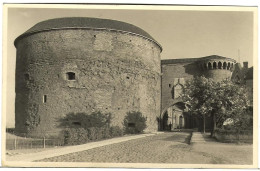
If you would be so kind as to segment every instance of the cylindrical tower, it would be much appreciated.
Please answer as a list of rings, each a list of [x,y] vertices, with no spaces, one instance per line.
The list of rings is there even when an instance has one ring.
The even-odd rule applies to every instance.
[[[198,63],[201,69],[203,70],[202,73],[205,77],[214,79],[216,81],[222,81],[222,80],[227,78],[231,78],[232,72],[234,68],[234,66],[236,62],[234,59],[224,57],[215,55],[213,55],[211,56],[205,57],[198,61]]]
[[[59,120],[71,112],[76,113],[80,112],[89,113],[96,111],[100,111],[104,113],[111,112],[113,117],[112,124],[121,126],[126,113],[130,111],[140,111],[143,115],[147,117],[147,127],[146,131],[157,131],[157,125],[156,117],[160,112],[160,53],[162,49],[160,45],[147,33],[141,29],[130,24],[114,20],[91,18],[80,18],[62,18],[49,20],[38,23],[15,40],[15,45],[17,49],[16,78],[15,129],[17,133],[24,133],[28,136],[55,136],[60,132],[59,124]]]

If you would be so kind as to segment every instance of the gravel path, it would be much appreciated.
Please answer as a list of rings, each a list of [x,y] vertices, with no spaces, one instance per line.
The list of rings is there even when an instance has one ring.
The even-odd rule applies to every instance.
[[[105,146],[80,152],[65,155],[41,160],[41,162],[82,162],[123,163],[175,163],[182,164],[180,163],[195,164],[226,164],[224,163],[233,164],[252,164],[252,146],[248,145],[243,146],[218,143],[217,142],[200,144],[189,145],[190,133],[184,132],[171,132],[143,138],[115,144]],[[223,150],[219,150],[220,147]],[[230,153],[227,155],[224,153]]]

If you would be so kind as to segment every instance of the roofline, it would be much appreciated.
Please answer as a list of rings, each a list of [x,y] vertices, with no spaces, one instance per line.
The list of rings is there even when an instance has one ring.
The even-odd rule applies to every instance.
[[[197,58],[183,58],[171,59],[167,59],[161,60],[161,64],[164,65],[171,64],[182,63],[191,62],[206,61],[206,60],[209,61],[227,60],[233,61],[235,64],[236,62],[237,61],[231,58],[215,55],[211,55],[209,56]],[[212,56],[216,56],[216,59],[212,58],[213,59],[207,59],[210,57],[214,57]],[[218,59],[217,57],[223,57],[222,59]]]
[[[128,31],[119,30],[115,29],[103,28],[84,27],[63,27],[59,28],[51,28],[39,30],[28,32],[22,34],[15,39],[14,44],[16,48],[16,46],[19,40],[25,37],[41,32],[45,32],[55,30],[61,30],[78,29],[95,30],[99,30],[97,31],[104,30],[123,33],[128,33],[133,35],[138,36],[153,42],[157,45],[159,46],[160,50],[161,53],[162,51],[163,50],[161,45],[155,40],[147,37],[143,35],[135,33]]]

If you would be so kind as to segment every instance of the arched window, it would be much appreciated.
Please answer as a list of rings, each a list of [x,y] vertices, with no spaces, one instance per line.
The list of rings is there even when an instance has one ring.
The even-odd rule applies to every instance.
[[[208,64],[208,69],[212,69],[212,65],[210,61]]]
[[[216,62],[213,62],[213,69],[217,69],[217,65]]]
[[[73,72],[68,72],[66,73],[67,79],[68,80],[75,80],[76,78],[75,77],[75,73]]]
[[[222,63],[220,62],[218,62],[218,69],[222,69]]]
[[[174,89],[173,94],[174,99],[180,97],[182,95],[183,91],[183,86],[180,84],[176,84],[178,85],[175,85],[173,89]]]
[[[227,69],[227,63],[225,61],[223,64],[223,69]]]
[[[229,71],[230,67],[230,62],[228,62],[227,68]]]

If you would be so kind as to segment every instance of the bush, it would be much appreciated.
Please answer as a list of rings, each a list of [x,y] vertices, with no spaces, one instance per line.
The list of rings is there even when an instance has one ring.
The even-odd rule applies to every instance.
[[[64,131],[64,144],[67,145],[76,145],[85,143],[89,141],[88,134],[87,130],[86,130],[82,128],[69,128]]]
[[[216,129],[216,139],[221,142],[241,142],[252,143],[253,139],[253,130],[241,130],[239,131],[235,129],[230,130],[220,129]]]
[[[103,137],[105,139],[107,139],[112,137],[114,136],[111,136],[110,132],[110,128],[109,127],[106,127],[102,128],[103,133],[102,131]]]
[[[97,127],[101,128],[102,127],[109,126],[111,121],[111,113],[107,113],[103,114],[100,112],[94,112],[90,114],[82,113],[70,113],[68,114],[63,118],[59,120],[60,124],[59,126],[63,128],[82,128],[86,129],[88,128]]]
[[[146,120],[147,120],[144,116],[143,117],[141,112],[137,112],[133,111],[134,112],[128,112],[124,119],[124,122],[123,122],[125,133],[136,134],[142,133],[145,128],[147,127],[146,124]]]
[[[96,127],[92,127],[87,129],[88,131],[88,136],[90,140],[95,141],[96,140],[98,136],[97,135],[98,132]]]
[[[111,138],[114,137],[122,136],[123,135],[123,131],[120,127],[116,126],[114,126],[110,127],[111,118],[111,114],[110,113],[106,114],[102,114],[101,112],[95,112],[89,115],[88,115],[84,113],[76,113],[78,114],[71,113],[69,114],[64,118],[60,120],[60,126],[64,128],[65,127],[66,128],[63,132],[64,144],[67,145],[74,145],[83,144],[90,141],[94,141]]]
[[[110,128],[110,133],[111,137],[116,137],[123,136],[124,133],[122,129],[118,126],[113,126],[111,127]]]
[[[235,129],[216,129],[215,133],[216,131],[216,133],[228,135],[229,134],[242,134],[240,135],[249,134],[253,134],[253,130],[252,129],[246,130],[239,130],[239,131]]]

